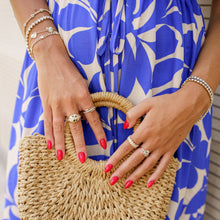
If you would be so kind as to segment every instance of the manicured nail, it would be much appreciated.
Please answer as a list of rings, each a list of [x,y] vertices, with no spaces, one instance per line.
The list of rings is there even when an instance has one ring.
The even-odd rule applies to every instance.
[[[105,168],[105,173],[109,172],[113,167],[113,165],[112,164],[108,164]]]
[[[129,180],[125,183],[125,189],[129,188],[133,183],[133,181]]]
[[[57,157],[59,161],[61,161],[63,157],[63,153],[62,150],[57,150]]]
[[[47,141],[47,146],[50,151],[52,148],[52,144],[50,140]]]
[[[156,181],[152,180],[148,183],[148,188],[150,188],[155,182]]]
[[[129,126],[129,124],[126,119],[123,126],[123,129],[127,129]]]
[[[79,154],[78,152],[78,157],[81,163],[84,163],[85,161],[85,153],[84,152],[80,152]]]
[[[119,177],[115,176],[113,177],[112,177],[110,181],[110,185],[114,185],[119,179]]]
[[[104,149],[108,148],[107,147],[107,144],[105,139],[101,139],[100,142],[101,147]]]

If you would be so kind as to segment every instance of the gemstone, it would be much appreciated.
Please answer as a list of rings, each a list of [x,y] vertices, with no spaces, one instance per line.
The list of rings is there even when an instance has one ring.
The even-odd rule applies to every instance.
[[[31,38],[36,38],[37,37],[37,33],[35,31],[32,35],[31,33]]]

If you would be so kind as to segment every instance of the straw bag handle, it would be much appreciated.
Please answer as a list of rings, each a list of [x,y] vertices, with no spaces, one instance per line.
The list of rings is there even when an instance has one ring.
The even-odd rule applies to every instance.
[[[122,96],[112,92],[99,92],[91,94],[91,96],[92,100],[96,108],[99,107],[107,107],[111,108],[111,107],[119,110],[125,113],[126,114],[133,106],[131,102],[127,99]],[[141,121],[142,120],[138,119],[134,127],[134,132],[139,125]],[[71,132],[70,131],[68,127],[70,126],[66,126],[67,132]]]

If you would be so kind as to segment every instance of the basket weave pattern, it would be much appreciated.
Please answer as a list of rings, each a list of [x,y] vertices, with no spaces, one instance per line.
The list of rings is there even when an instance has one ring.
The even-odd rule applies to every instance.
[[[18,206],[21,219],[46,219],[50,220],[54,219],[97,220],[109,219],[107,220],[144,219],[157,220],[165,218],[168,208],[170,199],[175,181],[176,172],[178,168],[178,160],[173,158],[162,177],[149,189],[147,187],[147,180],[154,170],[152,170],[127,189],[124,189],[124,182],[127,177],[124,177],[111,187],[109,183],[110,174],[104,173],[106,161],[95,161],[88,158],[84,164],[80,163],[76,154],[74,145],[68,124],[66,124],[65,135],[66,154],[62,161],[57,161],[55,149],[49,151],[47,148],[45,137],[41,135],[34,135],[23,138],[20,144],[18,182]],[[132,106],[127,100],[120,96],[110,93],[96,93],[91,96],[96,107],[103,106],[114,107],[126,113]]]

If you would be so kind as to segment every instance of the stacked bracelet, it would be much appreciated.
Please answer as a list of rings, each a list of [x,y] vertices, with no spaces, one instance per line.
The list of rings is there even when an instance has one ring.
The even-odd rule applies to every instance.
[[[183,87],[184,84],[189,81],[197,83],[201,85],[206,90],[209,95],[210,99],[210,105],[207,111],[201,116],[200,120],[202,120],[209,111],[212,105],[213,101],[213,92],[210,86],[202,79],[196,76],[192,76],[188,77],[182,85],[181,87]]]
[[[24,24],[23,27],[24,25],[24,29],[23,30],[25,34],[27,24],[28,24],[30,20],[34,18],[37,14],[44,12],[48,12],[51,16],[51,12],[47,9],[41,9],[31,15],[28,19]]]
[[[53,22],[53,18],[50,16],[44,16],[40,18],[31,24],[26,33],[26,46],[29,54],[32,58],[29,44],[29,36],[32,29],[37,25],[42,22],[46,20],[52,20]]]

